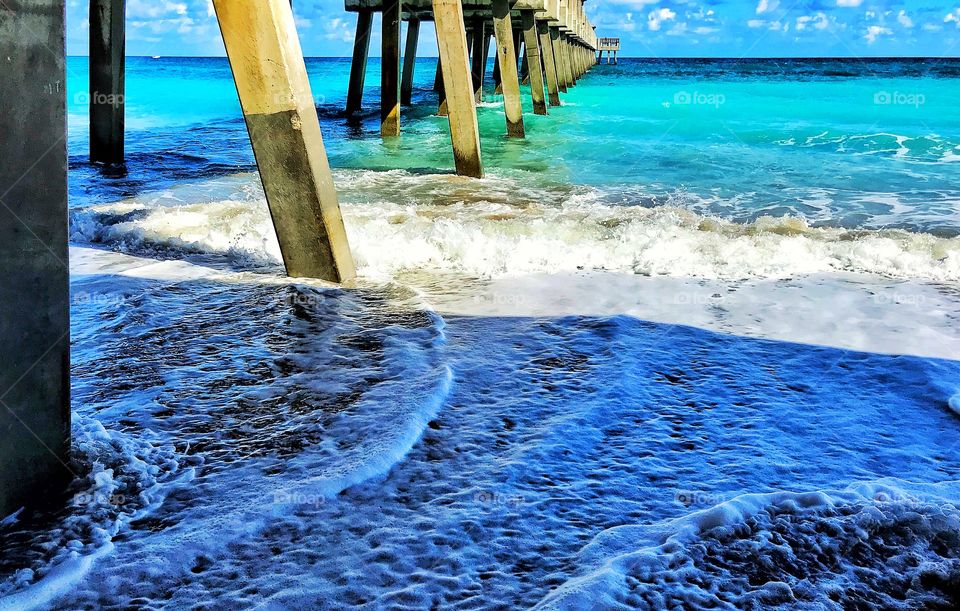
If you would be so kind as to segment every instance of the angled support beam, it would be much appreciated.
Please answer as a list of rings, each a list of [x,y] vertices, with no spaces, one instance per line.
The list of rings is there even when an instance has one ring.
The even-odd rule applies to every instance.
[[[509,0],[492,0],[491,4],[497,47],[497,59],[501,74],[504,100],[504,106],[508,137],[525,138],[525,132],[522,114],[517,67],[517,57],[514,45],[513,29],[511,19]]]
[[[372,10],[363,10],[358,13],[357,20],[356,36],[355,36],[349,81],[346,108],[346,114],[352,114],[361,111],[365,75],[367,65],[372,22]]]
[[[413,82],[420,26],[420,19],[410,19],[408,22],[406,42],[403,59],[403,68],[401,90],[401,104],[407,105],[411,104]]]
[[[548,97],[550,106],[560,106],[560,101],[559,95],[558,78],[550,30],[546,22],[542,21],[537,21],[537,29],[544,66]]]
[[[543,71],[541,65],[541,60],[535,16],[533,10],[522,10],[521,15],[526,63],[530,80],[531,96],[533,103],[534,113],[540,115],[547,115],[547,108],[544,94]]]
[[[90,158],[92,162],[112,163],[122,163],[124,158],[125,32],[125,0],[91,0],[89,18],[90,33],[89,40],[90,128]]]
[[[318,278],[342,283],[355,277],[354,266],[321,134],[320,126],[290,5],[287,0],[214,0],[214,6],[233,74],[261,179],[287,272],[289,276]]]
[[[383,6],[382,20],[381,79],[381,137],[395,137],[400,135],[400,98],[399,94],[400,80],[400,46],[401,0],[388,0]]]
[[[443,82],[456,170],[461,175],[480,178],[483,174],[482,169],[479,131],[462,6],[460,0],[433,0],[433,9]]]

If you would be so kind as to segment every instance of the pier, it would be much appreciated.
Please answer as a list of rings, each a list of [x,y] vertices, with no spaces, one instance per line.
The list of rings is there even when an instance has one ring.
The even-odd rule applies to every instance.
[[[597,39],[597,48],[598,54],[596,63],[602,63],[603,57],[603,53],[607,51],[607,64],[611,64],[611,56],[612,58],[612,64],[618,64],[618,53],[620,49],[620,38],[613,38],[607,37]]]
[[[65,1],[9,0],[0,28],[3,62],[0,91],[9,104],[0,117],[4,163],[0,175],[0,263],[7,272],[0,308],[5,323],[0,340],[0,519],[30,500],[38,501],[70,478],[69,291],[67,200]],[[385,4],[382,0],[346,0],[344,10],[358,14],[345,114],[361,110],[373,13],[382,15],[381,137],[401,137],[402,108],[411,100],[420,25],[427,20],[435,23],[439,54],[435,85],[438,115],[448,117],[455,172],[466,177],[484,176],[476,104],[482,97],[489,47],[493,43],[496,57],[493,81],[503,100],[506,135],[518,139],[527,137],[521,101],[521,84],[529,84],[533,113],[545,116],[594,64],[598,41],[580,0],[419,0]],[[342,283],[352,280],[355,270],[289,0],[212,0],[287,274]],[[120,165],[124,159],[125,65],[125,0],[91,0],[90,25],[90,161]],[[406,41],[401,40],[402,23],[406,23]]]
[[[520,94],[521,79],[529,85],[534,114],[547,115],[549,106],[560,106],[560,98],[595,62],[598,40],[584,10],[584,0],[466,0],[399,0],[345,0],[345,10],[358,14],[346,108],[347,113],[357,113],[361,107],[373,13],[381,13],[382,41],[381,95],[380,106],[382,138],[400,136],[401,105],[409,103],[420,24],[425,21],[434,21],[440,54],[435,88],[438,93],[438,114],[449,118],[454,161],[457,174],[482,178],[483,171],[475,104],[481,101],[490,43],[494,41],[496,58],[492,76],[497,93],[502,94],[506,135],[517,138],[526,138]],[[400,26],[402,22],[408,23],[402,74],[400,68]]]

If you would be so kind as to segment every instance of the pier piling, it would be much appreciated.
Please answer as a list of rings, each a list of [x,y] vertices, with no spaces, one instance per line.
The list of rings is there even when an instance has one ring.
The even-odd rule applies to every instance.
[[[510,5],[508,0],[492,0],[492,6],[494,29],[497,45],[497,60],[500,70],[504,101],[504,107],[508,136],[518,138],[525,138],[525,132],[522,114],[517,67],[518,63],[514,45],[513,30],[510,12]]]
[[[537,21],[537,27],[544,64],[544,71],[546,80],[548,97],[550,106],[559,106],[560,104],[558,81],[558,77],[551,36],[550,29],[546,21]]]
[[[546,101],[544,95],[543,72],[535,16],[533,10],[521,10],[521,22],[524,38],[525,56],[530,80],[531,96],[535,115],[547,115]]]
[[[125,31],[125,0],[91,0],[89,16],[89,81],[90,161],[114,164],[124,162]]]
[[[463,12],[460,0],[433,0],[432,4],[443,80],[444,95],[446,102],[455,164],[458,174],[479,178],[483,176],[479,132],[467,45]]]
[[[316,108],[310,87],[291,8],[287,0],[214,0],[214,6],[234,78],[252,146],[286,269],[289,276],[318,278],[343,283],[354,277],[355,271],[323,142]]]
[[[0,267],[3,271],[0,292],[0,413],[0,520],[26,505],[39,505],[66,487],[72,474],[69,465],[70,429],[70,347],[68,256],[65,42],[65,1],[9,0],[3,5],[0,29],[0,98],[5,102],[0,121]]]
[[[403,58],[403,68],[401,88],[401,104],[406,105],[411,104],[413,81],[415,70],[416,56],[420,27],[420,19],[410,19],[408,22],[406,41]]]
[[[367,10],[360,10],[358,16],[356,34],[354,42],[346,108],[348,114],[356,113],[361,110],[364,83],[368,58],[373,11]]]
[[[389,0],[384,6],[382,14],[381,81],[381,137],[395,137],[400,135],[400,44],[401,0]]]

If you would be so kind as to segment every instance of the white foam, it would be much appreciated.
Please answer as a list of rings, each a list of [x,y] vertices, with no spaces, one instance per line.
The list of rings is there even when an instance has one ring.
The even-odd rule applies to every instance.
[[[900,278],[918,278],[941,281],[960,281],[960,238],[943,238],[897,230],[876,231],[812,228],[801,219],[764,217],[747,226],[708,218],[674,207],[609,206],[600,202],[596,191],[580,190],[543,204],[520,196],[516,205],[499,199],[483,200],[484,189],[467,194],[457,181],[439,180],[429,185],[434,192],[428,202],[402,204],[391,201],[344,202],[343,210],[349,237],[361,274],[371,277],[388,277],[401,270],[428,269],[491,277],[586,270],[606,270],[646,275],[729,279],[752,278],[783,278],[801,274],[846,271]],[[281,257],[264,199],[256,198],[178,205],[158,205],[140,200],[92,207],[72,213],[72,237],[74,241],[103,243],[117,250],[144,253],[167,251],[224,255],[245,266],[278,265]],[[407,182],[419,181],[419,188],[426,188],[422,177],[407,177]]]

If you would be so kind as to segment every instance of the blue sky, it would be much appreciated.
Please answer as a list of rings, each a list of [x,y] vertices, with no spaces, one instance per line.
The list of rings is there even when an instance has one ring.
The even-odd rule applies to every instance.
[[[587,12],[600,35],[622,37],[623,56],[671,57],[676,56],[898,56],[903,55],[960,56],[960,0],[668,0],[587,0]],[[131,55],[224,55],[223,49],[210,0],[127,0],[127,52]],[[344,12],[342,0],[293,0],[304,53],[311,56],[349,56],[355,25],[355,15]],[[68,54],[87,55],[88,0],[68,0]],[[421,32],[421,55],[436,56],[435,30],[425,26]],[[371,41],[371,55],[379,55],[379,35]]]

